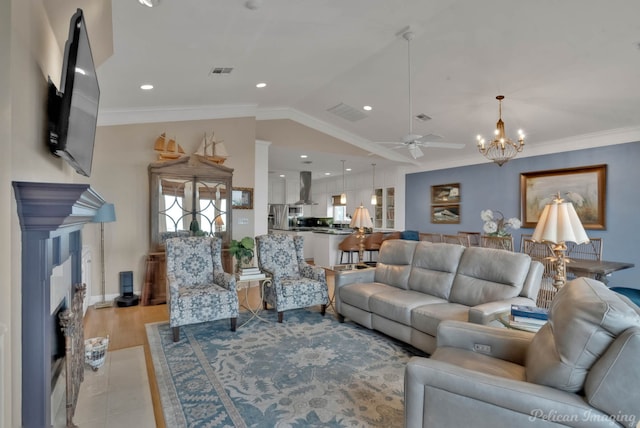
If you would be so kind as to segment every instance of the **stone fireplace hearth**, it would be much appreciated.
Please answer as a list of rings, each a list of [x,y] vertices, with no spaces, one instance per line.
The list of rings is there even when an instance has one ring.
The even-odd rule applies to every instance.
[[[71,285],[82,282],[81,269],[81,259],[82,245],[81,232],[85,223],[91,222],[97,211],[106,202],[88,184],[13,182],[22,236],[22,426],[26,428],[38,428],[51,426],[52,339],[51,296],[51,277],[54,268],[69,260],[71,264]]]

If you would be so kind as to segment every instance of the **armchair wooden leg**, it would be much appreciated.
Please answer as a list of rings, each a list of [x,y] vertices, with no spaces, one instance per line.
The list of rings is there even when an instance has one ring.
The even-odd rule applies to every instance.
[[[282,323],[283,321],[283,311],[279,311],[281,312],[278,312],[278,323]]]
[[[322,304],[321,307],[321,315],[324,316],[326,311],[326,306],[328,305]]]
[[[230,321],[231,331],[235,332],[237,327],[237,318],[233,317],[235,318],[230,318]]]
[[[268,309],[267,304],[267,302],[265,301],[263,301],[263,309],[266,310]]]
[[[341,323],[344,323],[345,319],[345,317],[343,315],[339,314],[337,314],[338,321]]]
[[[172,327],[173,336],[173,340],[174,342],[178,342],[180,339],[179,327]]]

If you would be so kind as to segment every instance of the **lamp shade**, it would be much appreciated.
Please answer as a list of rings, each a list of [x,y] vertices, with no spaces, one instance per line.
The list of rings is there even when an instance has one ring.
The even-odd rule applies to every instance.
[[[366,207],[361,204],[355,211],[354,215],[350,223],[350,228],[372,228],[373,226],[369,213]]]
[[[550,204],[546,205],[540,217],[537,225],[532,237],[532,241],[543,242],[548,242],[556,244],[563,242],[573,242],[580,244],[589,242],[589,239],[575,210],[572,204],[559,199]]]
[[[92,222],[97,223],[103,223],[112,222],[116,221],[115,209],[114,204],[110,203],[104,203],[100,208],[92,220]]]
[[[214,221],[217,226],[222,226],[224,225],[224,221],[221,215],[217,215]]]

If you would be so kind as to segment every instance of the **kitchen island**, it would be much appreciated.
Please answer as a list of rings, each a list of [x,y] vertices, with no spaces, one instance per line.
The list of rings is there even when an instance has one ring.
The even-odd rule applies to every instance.
[[[315,228],[303,227],[305,228],[277,229],[272,229],[269,233],[285,233],[304,237],[304,255],[306,259],[313,259],[315,265],[327,267],[339,264],[340,251],[338,246],[346,236],[353,233],[353,229],[323,228]]]

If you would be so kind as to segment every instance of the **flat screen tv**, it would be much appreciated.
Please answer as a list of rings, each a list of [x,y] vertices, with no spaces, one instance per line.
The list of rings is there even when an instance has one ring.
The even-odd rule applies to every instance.
[[[100,92],[87,31],[82,10],[78,9],[71,19],[68,39],[65,46],[64,60],[61,78],[61,86],[58,91],[49,77],[48,106],[48,126],[49,130],[48,143],[51,153],[64,159],[80,174],[89,177],[91,173]]]

